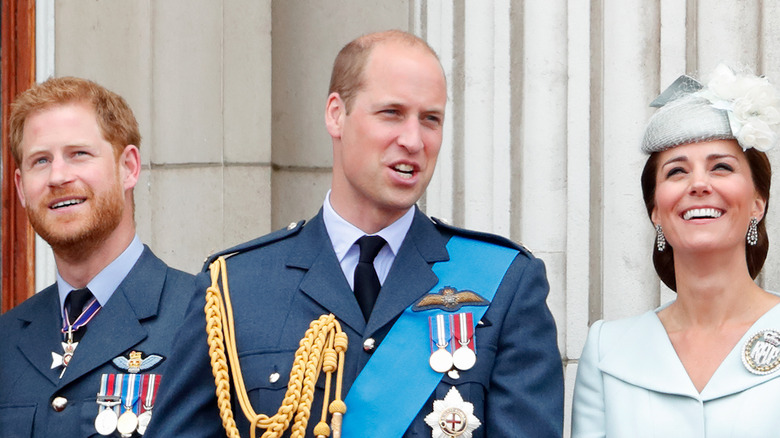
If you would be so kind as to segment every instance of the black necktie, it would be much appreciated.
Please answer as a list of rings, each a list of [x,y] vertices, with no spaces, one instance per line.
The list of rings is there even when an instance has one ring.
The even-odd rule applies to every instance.
[[[86,303],[93,297],[92,293],[86,288],[73,290],[66,296],[65,305],[68,311],[68,318],[71,325],[75,323],[76,319],[80,316]]]
[[[379,236],[363,236],[356,242],[360,248],[360,252],[359,261],[355,269],[354,276],[354,290],[356,298],[366,321],[368,320],[376,300],[381,287],[373,262],[381,248],[386,244],[385,240]]]

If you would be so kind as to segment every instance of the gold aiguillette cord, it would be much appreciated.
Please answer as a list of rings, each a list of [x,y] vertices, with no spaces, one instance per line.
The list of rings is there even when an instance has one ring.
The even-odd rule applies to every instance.
[[[291,433],[292,438],[303,438],[308,424],[315,385],[322,370],[326,373],[326,380],[321,421],[314,427],[314,433],[317,438],[329,437],[332,428],[333,438],[341,438],[341,418],[347,410],[341,396],[344,357],[348,344],[347,336],[333,314],[323,315],[311,323],[303,338],[295,355],[286,394],[277,413],[271,417],[255,413],[251,405],[243,379],[236,344],[234,323],[228,285],[226,261],[222,256],[210,265],[212,284],[207,290],[205,310],[209,352],[221,419],[229,438],[240,438],[231,406],[230,377],[225,352],[227,343],[227,354],[238,400],[245,417],[250,421],[250,438],[255,438],[257,428],[264,429],[263,438],[279,438],[289,426],[294,417]],[[329,405],[332,375],[336,370],[336,386],[333,400]],[[326,421],[328,410],[332,415],[330,428]],[[219,286],[221,276],[222,292]]]

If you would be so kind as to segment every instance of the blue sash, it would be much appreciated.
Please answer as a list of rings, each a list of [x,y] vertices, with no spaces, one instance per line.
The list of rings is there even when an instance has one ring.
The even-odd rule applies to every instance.
[[[438,384],[443,375],[432,370],[429,365],[430,350],[428,317],[447,312],[435,309],[415,312],[410,307],[403,312],[354,382],[345,400],[348,409],[344,417],[342,430],[344,438],[352,438],[369,435],[386,438],[401,437]],[[517,250],[453,235],[446,246],[450,257],[449,261],[434,264],[432,270],[440,280],[429,293],[436,293],[446,285],[461,290],[472,290],[491,302],[507,269],[518,254]],[[475,325],[487,310],[487,306],[470,306],[467,310],[472,312]]]

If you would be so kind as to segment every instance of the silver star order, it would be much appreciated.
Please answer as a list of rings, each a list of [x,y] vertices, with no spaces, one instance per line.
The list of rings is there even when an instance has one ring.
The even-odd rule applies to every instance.
[[[461,395],[455,387],[452,387],[443,400],[434,400],[433,411],[427,415],[424,420],[432,429],[432,438],[455,438],[453,437],[471,438],[474,430],[478,428],[481,424],[478,418],[473,415],[473,404],[468,402],[464,401]],[[465,422],[465,427],[458,422],[458,426],[451,429],[458,429],[455,433],[450,433],[443,428],[442,423],[446,422],[449,418],[442,418],[442,414],[453,411],[459,413],[458,417]]]
[[[52,356],[52,360],[51,369],[53,369],[62,366],[66,367],[67,365],[66,357],[71,358],[78,344],[76,341],[70,344],[63,342],[61,344],[65,354],[61,355],[55,352],[51,352]]]
[[[63,355],[57,354],[59,353],[52,352],[52,362],[51,369],[62,367],[60,377],[61,379],[69,363],[78,344],[77,342],[67,343],[63,342],[61,343],[64,353]]]

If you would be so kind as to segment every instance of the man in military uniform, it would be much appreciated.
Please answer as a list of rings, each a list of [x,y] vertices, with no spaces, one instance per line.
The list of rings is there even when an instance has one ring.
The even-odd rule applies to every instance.
[[[173,360],[178,373],[161,392],[160,419],[148,432],[151,437],[221,437],[220,420],[246,437],[252,424],[280,433],[288,425],[307,428],[307,436],[325,436],[330,428],[314,419],[301,427],[310,406],[312,416],[319,417],[324,399],[336,400],[327,407],[332,415],[343,419],[343,437],[374,437],[560,437],[562,433],[563,381],[554,322],[545,302],[548,290],[543,263],[521,247],[500,237],[458,229],[428,218],[415,206],[431,179],[441,144],[447,85],[437,56],[423,40],[404,32],[390,31],[362,36],[343,47],[335,61],[325,113],[326,127],[333,140],[333,172],[331,189],[316,217],[210,257],[211,272],[200,275],[202,289],[221,290],[232,318],[210,304],[204,321],[204,297],[191,304]],[[319,351],[309,336],[299,344],[311,321],[332,313],[348,337],[348,347],[338,370],[333,361],[315,362]],[[295,360],[316,357],[307,363],[308,370],[332,374],[313,384]],[[225,362],[220,336],[211,336],[222,325],[229,358]],[[212,369],[221,389],[219,398],[204,382],[213,382]],[[334,359],[341,351],[337,336],[333,353],[321,353]],[[314,385],[313,401],[299,388]],[[339,397],[337,376],[341,376],[345,407]],[[207,335],[214,363],[208,363]],[[228,379],[233,392],[224,397]]]
[[[123,98],[93,82],[77,78],[55,78],[34,86],[17,97],[10,116],[10,147],[17,166],[15,180],[18,196],[36,232],[52,246],[57,267],[56,282],[0,317],[0,432],[1,437],[37,437],[140,436],[149,424],[157,390],[169,370],[166,364],[178,325],[195,290],[194,276],[170,268],[141,243],[135,231],[133,191],[142,165],[139,154],[140,134],[135,117]]]

